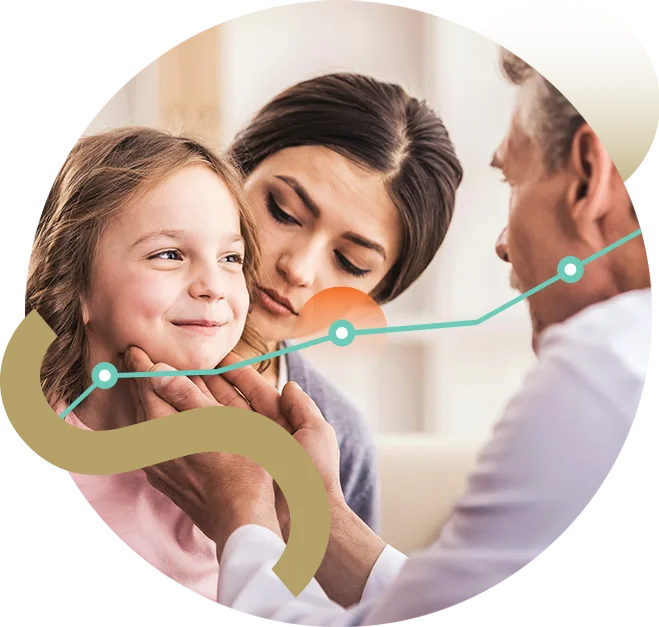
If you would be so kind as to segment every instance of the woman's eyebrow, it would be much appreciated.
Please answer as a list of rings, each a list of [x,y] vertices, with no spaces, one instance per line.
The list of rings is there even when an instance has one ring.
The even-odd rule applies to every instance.
[[[292,177],[284,175],[276,175],[276,178],[284,182],[293,189],[303,203],[309,210],[315,218],[319,218],[321,214],[321,210],[315,201],[310,197],[308,193],[296,179]],[[384,247],[380,244],[353,232],[346,232],[341,236],[345,239],[359,245],[374,251],[380,255],[385,261],[387,257]]]
[[[320,217],[321,211],[317,203],[312,199],[304,188],[295,178],[284,175],[277,175],[276,178],[284,182],[293,189],[302,202],[316,219]]]
[[[148,233],[140,237],[130,246],[130,250],[145,242],[162,237],[165,237],[173,239],[183,239],[185,235],[185,232],[180,230],[171,230],[165,229]]]
[[[342,235],[343,238],[356,244],[364,247],[374,251],[380,255],[385,261],[387,258],[386,251],[382,245],[378,243],[363,237],[353,232],[347,232]]]

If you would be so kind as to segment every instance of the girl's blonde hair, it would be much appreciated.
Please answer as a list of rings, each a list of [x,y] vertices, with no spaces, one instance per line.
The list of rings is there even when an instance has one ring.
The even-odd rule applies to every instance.
[[[260,257],[255,221],[237,173],[231,166],[198,140],[149,128],[129,127],[81,138],[68,156],[49,194],[38,225],[30,261],[26,294],[26,314],[35,309],[58,336],[45,355],[41,371],[42,388],[49,403],[72,402],[92,383],[84,369],[88,347],[82,313],[81,297],[88,295],[95,251],[104,229],[120,210],[185,166],[199,164],[207,166],[221,178],[234,198],[240,214],[241,229],[245,242],[244,272],[251,300],[254,294]],[[264,353],[263,344],[248,320],[242,339],[254,350]]]

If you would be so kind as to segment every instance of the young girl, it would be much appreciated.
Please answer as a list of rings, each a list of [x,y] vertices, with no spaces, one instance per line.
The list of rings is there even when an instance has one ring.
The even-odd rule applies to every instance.
[[[89,386],[92,368],[103,360],[121,368],[122,355],[129,345],[139,346],[156,362],[164,362],[178,369],[212,369],[243,339],[259,350],[257,337],[245,324],[257,270],[258,251],[253,220],[235,172],[198,141],[144,128],[127,128],[81,139],[70,153],[51,190],[37,230],[29,271],[25,310],[36,309],[58,336],[46,354],[42,368],[42,388],[51,405],[59,414]],[[140,470],[111,476],[73,475],[74,481],[103,520],[139,555],[171,578],[212,600],[216,598],[218,567],[214,546],[179,508],[147,483],[145,474]],[[135,407],[128,386],[120,382],[109,390],[96,390],[65,419],[82,429],[111,429],[135,423]]]

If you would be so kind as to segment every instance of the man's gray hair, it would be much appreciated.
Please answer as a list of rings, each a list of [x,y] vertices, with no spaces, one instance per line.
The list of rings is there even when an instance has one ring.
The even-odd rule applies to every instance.
[[[500,57],[500,66],[506,78],[514,84],[524,87],[519,108],[520,122],[524,131],[537,141],[544,153],[545,163],[551,173],[567,163],[576,130],[586,121],[573,105],[548,81],[527,63],[505,48],[501,48]]]

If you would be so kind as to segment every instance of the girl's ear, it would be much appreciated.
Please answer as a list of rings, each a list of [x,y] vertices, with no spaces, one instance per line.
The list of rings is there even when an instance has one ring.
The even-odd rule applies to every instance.
[[[85,327],[89,323],[90,315],[89,310],[89,306],[87,300],[84,296],[80,296],[80,305],[83,324]]]

